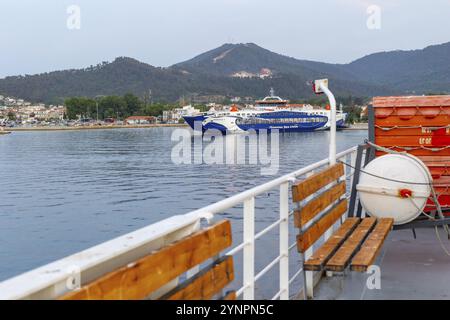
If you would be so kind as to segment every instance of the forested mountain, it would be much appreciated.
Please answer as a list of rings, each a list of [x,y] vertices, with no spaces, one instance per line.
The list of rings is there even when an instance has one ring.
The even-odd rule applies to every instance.
[[[347,70],[372,83],[384,83],[390,87],[407,93],[414,92],[418,93],[437,92],[450,92],[450,42],[442,44],[430,46],[422,50],[400,51],[385,52],[373,54],[357,60],[345,66]]]
[[[274,87],[279,95],[291,99],[308,98],[312,96],[309,81],[317,78],[330,77],[332,87],[337,95],[370,96],[377,95],[440,92],[450,92],[450,43],[428,47],[422,50],[386,52],[369,55],[348,64],[331,64],[297,59],[281,55],[250,43],[248,44],[228,44],[199,55],[193,59],[165,68],[154,67],[131,58],[121,57],[111,62],[106,62],[83,69],[58,71],[43,74],[8,77],[0,80],[0,94],[18,97],[34,102],[61,103],[66,97],[79,96],[94,97],[98,95],[122,95],[126,93],[132,93],[141,97],[151,90],[153,99],[161,101],[175,101],[181,97],[197,95],[248,96],[256,98],[266,95],[270,87]]]

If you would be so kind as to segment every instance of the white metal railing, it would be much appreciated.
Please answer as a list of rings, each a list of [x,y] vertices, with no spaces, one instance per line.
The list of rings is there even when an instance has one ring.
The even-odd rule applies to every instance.
[[[215,215],[237,206],[243,204],[243,241],[225,254],[234,255],[243,251],[243,268],[242,272],[243,280],[242,286],[237,290],[237,295],[247,300],[255,299],[255,283],[275,266],[279,264],[279,289],[272,299],[280,299],[287,300],[290,296],[290,286],[302,272],[301,268],[289,278],[289,252],[296,247],[296,243],[289,243],[289,219],[293,212],[289,210],[289,204],[290,184],[303,176],[312,174],[316,170],[331,163],[328,158],[238,194],[187,214],[175,216],[74,255],[0,283],[0,299],[48,299],[55,298],[68,291],[67,286],[69,280],[73,275],[73,265],[81,277],[81,284],[91,281],[102,273],[106,273],[146,255],[170,242],[179,239],[199,229],[201,219],[211,220]],[[255,197],[279,187],[279,218],[267,227],[255,234]],[[257,273],[255,273],[256,260],[255,251],[256,241],[278,227],[279,229],[279,255]],[[344,160],[353,164],[357,150],[356,146],[336,155],[337,160]],[[346,173],[346,177],[351,179],[353,175],[353,167],[350,174]]]

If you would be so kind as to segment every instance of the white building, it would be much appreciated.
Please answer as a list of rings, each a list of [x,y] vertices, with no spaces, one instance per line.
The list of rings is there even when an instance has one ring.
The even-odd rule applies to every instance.
[[[165,122],[173,122],[175,123],[179,121],[183,116],[187,116],[202,112],[199,110],[201,109],[197,109],[192,106],[193,105],[189,105],[181,108],[176,108],[172,110],[166,111],[163,112],[163,119],[161,119]]]

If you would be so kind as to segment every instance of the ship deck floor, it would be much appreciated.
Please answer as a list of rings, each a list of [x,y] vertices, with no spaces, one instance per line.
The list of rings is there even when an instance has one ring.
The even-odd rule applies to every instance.
[[[413,238],[412,230],[400,230],[391,232],[385,244],[376,264],[380,266],[381,276],[381,289],[368,289],[366,284],[369,274],[347,271],[345,276],[324,277],[316,288],[314,294],[316,300],[332,299],[341,300],[356,299],[360,300],[423,299],[450,299],[450,258],[442,247],[438,239],[434,227],[424,229],[416,229],[417,240]],[[450,251],[450,243],[442,228],[439,227],[440,237],[447,250]]]

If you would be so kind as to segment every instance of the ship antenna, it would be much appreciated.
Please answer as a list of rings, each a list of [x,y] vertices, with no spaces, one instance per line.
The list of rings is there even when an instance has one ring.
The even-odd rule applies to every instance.
[[[273,86],[270,90],[270,97],[274,97],[275,96],[275,92],[273,88]]]

